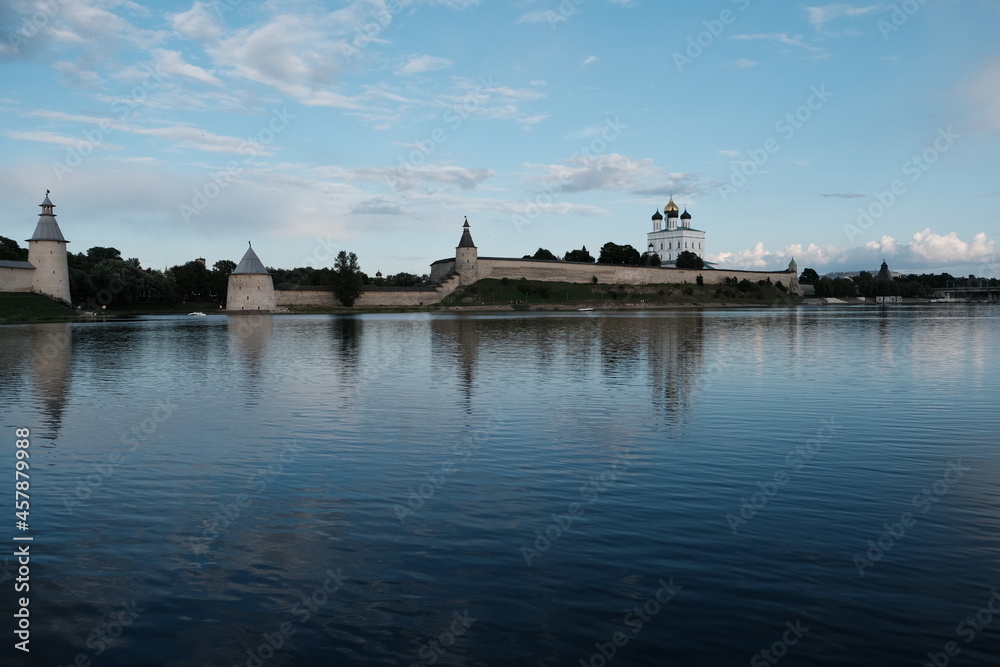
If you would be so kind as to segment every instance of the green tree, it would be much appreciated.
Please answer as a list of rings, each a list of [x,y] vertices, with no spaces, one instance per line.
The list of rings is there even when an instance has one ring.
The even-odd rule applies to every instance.
[[[654,252],[652,253],[647,252],[642,254],[640,261],[641,265],[646,266],[650,266],[659,267],[661,264],[661,260],[658,254]]]
[[[532,257],[532,259],[543,260],[559,260],[552,252],[548,250],[543,248],[539,248]]]
[[[333,290],[336,297],[345,307],[351,307],[363,293],[364,277],[360,269],[355,253],[341,250],[335,260],[332,281]]]
[[[597,263],[607,264],[630,265],[640,265],[642,260],[638,251],[632,245],[619,245],[612,242],[607,242],[601,249]]]
[[[96,264],[102,261],[110,259],[121,259],[121,254],[118,249],[111,247],[101,247],[97,246],[88,249],[86,257],[87,261]]]
[[[26,261],[28,253],[27,249],[22,249],[15,240],[0,236],[0,260],[13,261]]]
[[[214,263],[213,270],[227,276],[233,272],[237,266],[237,264],[231,260],[223,259]]]
[[[686,250],[678,254],[675,265],[677,268],[688,269],[704,269],[704,262],[702,258],[695,253]]]
[[[811,268],[805,268],[802,272],[799,278],[799,282],[802,283],[812,284],[817,282],[819,280],[819,276],[815,270]]]
[[[581,250],[573,250],[564,254],[564,261],[594,263],[595,261],[594,257],[589,253],[584,245]]]
[[[202,301],[209,300],[217,296],[214,292],[210,272],[205,266],[195,259],[183,265],[171,267],[170,272],[174,278],[182,301]]]

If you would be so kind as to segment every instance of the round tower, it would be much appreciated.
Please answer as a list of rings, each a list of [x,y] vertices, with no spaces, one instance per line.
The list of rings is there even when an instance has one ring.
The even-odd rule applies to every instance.
[[[455,271],[460,275],[459,285],[467,285],[476,282],[478,278],[478,250],[473,241],[471,236],[469,223],[466,216],[463,228],[463,233],[459,244],[456,248],[456,256]]]
[[[67,303],[71,302],[66,246],[68,242],[63,236],[53,213],[54,206],[48,197],[49,191],[48,190],[41,206],[42,211],[32,237],[28,241],[28,261],[35,269],[32,278],[32,291],[44,294]]]
[[[276,299],[272,278],[252,248],[248,249],[234,271],[229,275],[228,284],[226,309],[230,311],[273,311],[276,307]]]

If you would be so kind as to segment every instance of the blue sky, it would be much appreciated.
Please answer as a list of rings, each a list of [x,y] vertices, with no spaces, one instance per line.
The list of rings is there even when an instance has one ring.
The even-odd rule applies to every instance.
[[[410,0],[138,2],[115,0],[8,0],[0,5],[0,196],[0,235],[27,239],[47,188],[72,251],[109,245],[155,269],[199,258],[240,260],[249,239],[268,266],[330,265],[337,250],[354,251],[366,273],[427,272],[429,262],[452,255],[466,215],[483,256],[520,256],[544,247],[560,254],[583,245],[595,251],[608,240],[644,249],[651,216],[672,195],[707,235],[708,258],[732,268],[782,269],[791,258],[820,272],[877,268],[884,257],[893,269],[1000,276],[996,245],[1000,183],[1000,0],[959,0],[818,4],[745,0],[687,3],[646,0]]]

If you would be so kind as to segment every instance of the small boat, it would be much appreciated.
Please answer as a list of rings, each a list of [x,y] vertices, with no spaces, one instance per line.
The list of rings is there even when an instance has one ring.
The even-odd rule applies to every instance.
[[[593,308],[578,308],[580,309],[576,309],[580,312],[590,312],[594,310]]]
[[[203,312],[197,311],[187,314],[190,316],[205,316],[207,315]]]

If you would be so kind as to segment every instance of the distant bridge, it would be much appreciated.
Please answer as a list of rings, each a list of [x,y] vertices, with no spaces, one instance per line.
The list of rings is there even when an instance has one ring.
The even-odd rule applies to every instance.
[[[955,287],[935,288],[933,291],[936,298],[962,300],[965,301],[987,301],[993,303],[1000,301],[1000,286],[994,286],[992,287]]]

